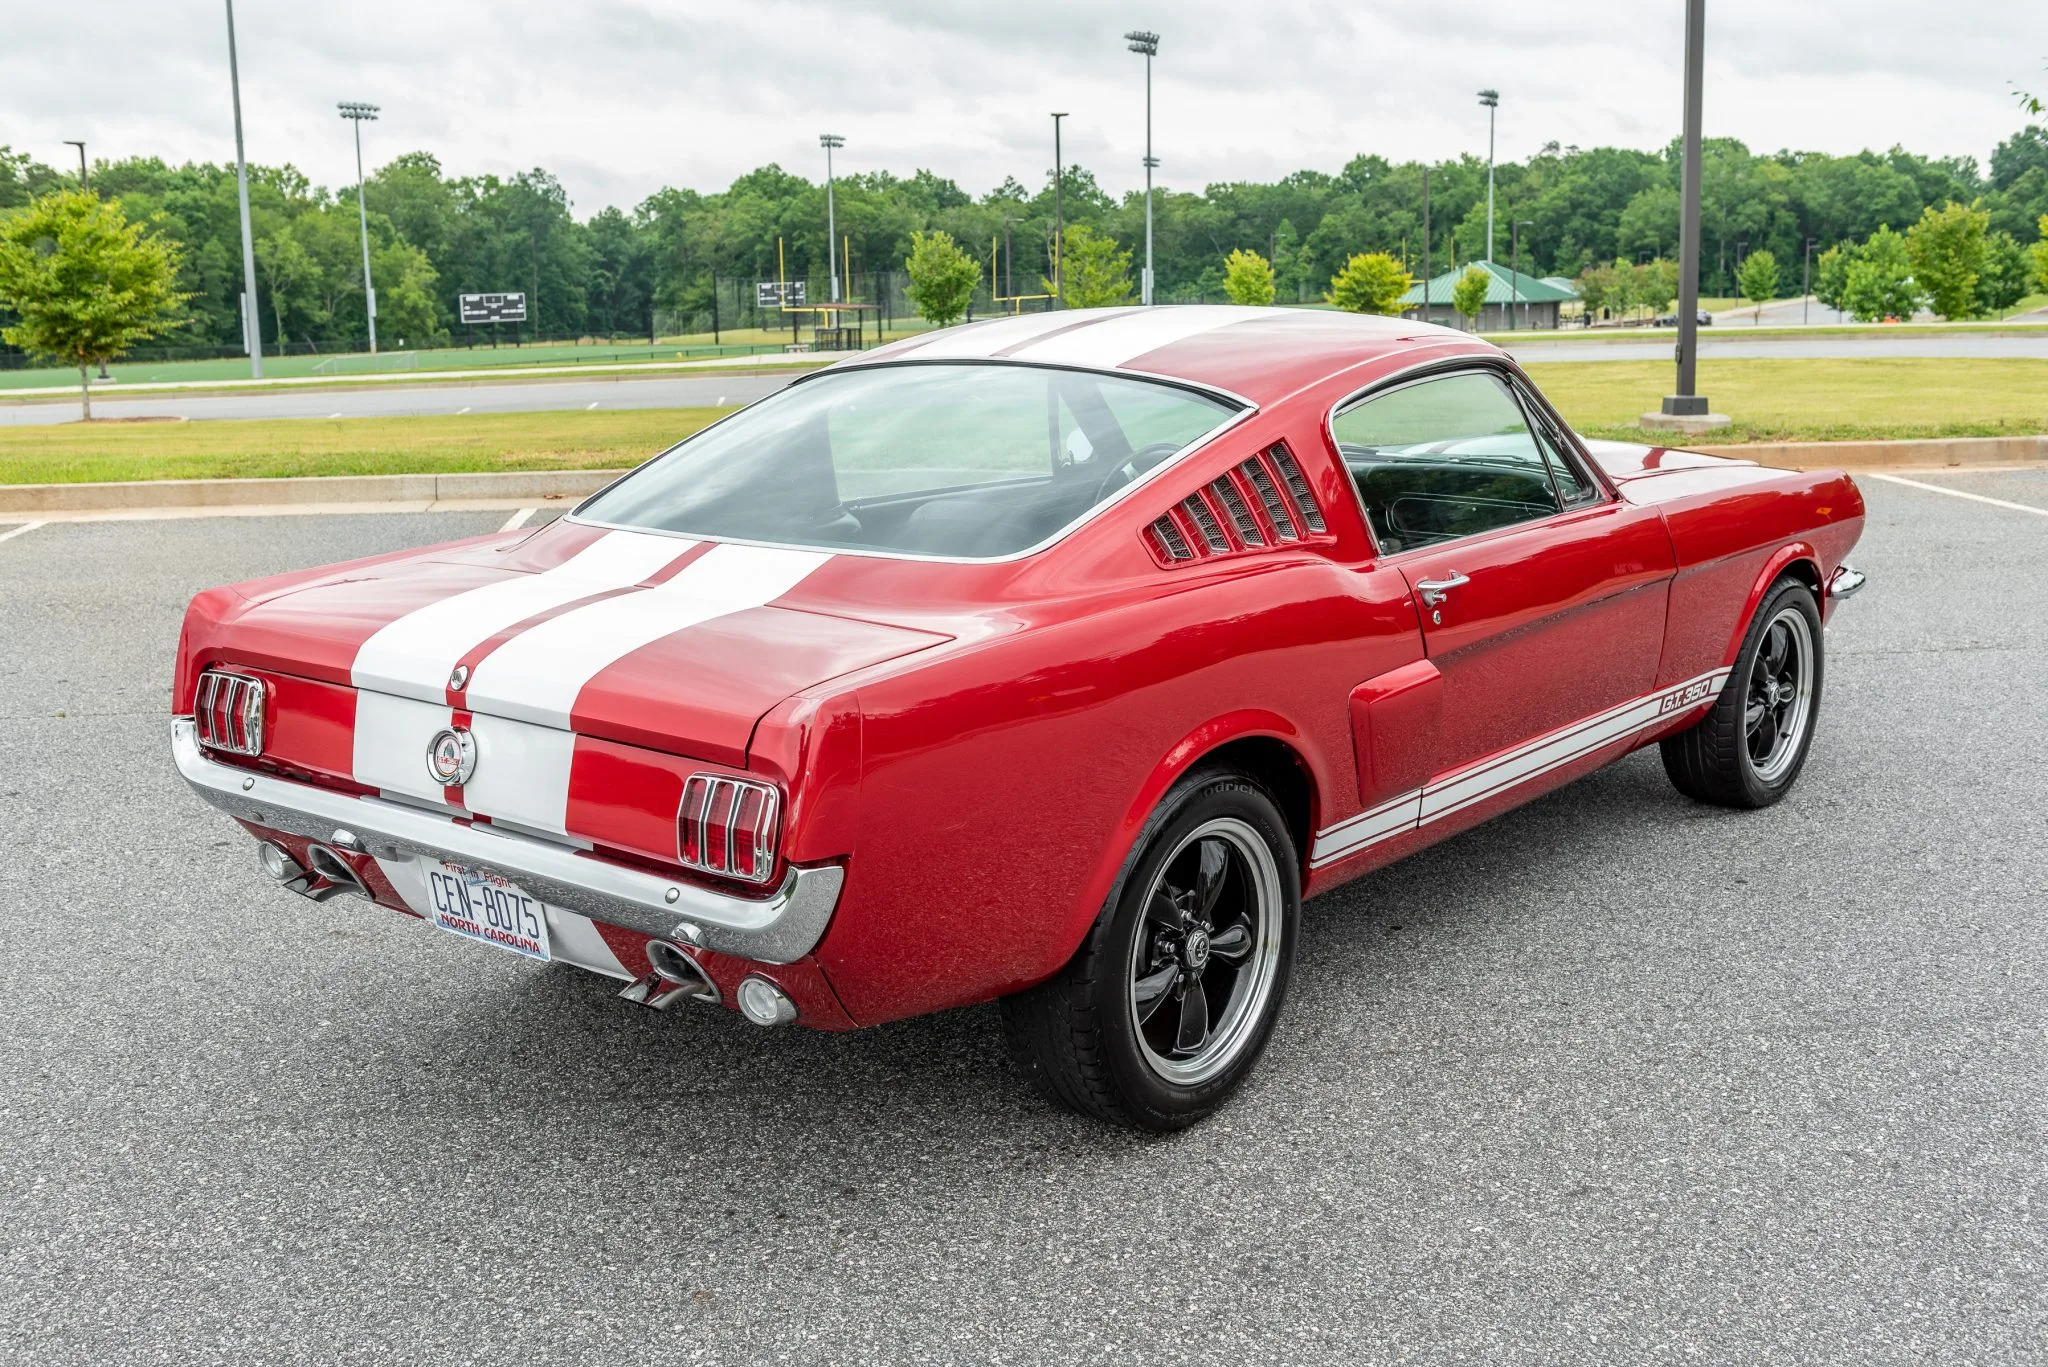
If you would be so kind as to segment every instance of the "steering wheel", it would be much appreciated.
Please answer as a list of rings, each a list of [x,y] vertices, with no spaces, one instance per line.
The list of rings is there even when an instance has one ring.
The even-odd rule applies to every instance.
[[[1181,449],[1181,443],[1163,441],[1149,444],[1137,450],[1106,473],[1097,485],[1094,501],[1099,503],[1114,492],[1135,482]]]

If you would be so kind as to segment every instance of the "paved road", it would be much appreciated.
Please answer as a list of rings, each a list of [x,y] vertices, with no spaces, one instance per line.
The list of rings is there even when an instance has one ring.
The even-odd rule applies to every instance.
[[[602,380],[533,381],[410,387],[365,386],[344,391],[311,392],[295,391],[200,397],[101,397],[95,401],[95,416],[212,419],[311,418],[677,407],[747,403],[776,391],[795,377],[770,374]],[[1702,334],[1702,355],[1709,358],[1988,357],[2048,357],[2048,327],[2038,336],[1952,336],[1741,338],[1739,325]],[[1510,344],[1508,349],[1526,362],[1670,360],[1674,342],[1659,339],[1629,342],[1535,340]],[[0,426],[32,426],[74,421],[79,413],[73,402],[0,403]]]
[[[46,525],[0,545],[0,889],[9,949],[0,972],[0,1359],[38,1363],[902,1362],[2039,1363],[2048,1334],[2041,1158],[2048,1113],[2048,806],[2048,519],[1872,480],[1866,592],[1834,627],[1822,732],[1800,790],[1772,811],[1736,815],[1684,803],[1644,754],[1309,906],[1295,992],[1263,1068],[1233,1106],[1192,1134],[1148,1141],[1045,1109],[1006,1074],[987,1007],[845,1037],[754,1030],[732,1015],[640,1013],[573,969],[537,969],[349,900],[311,909],[263,882],[245,836],[183,792],[163,753],[167,676],[182,603],[203,584],[485,530],[503,514]],[[2048,509],[2048,473],[1935,479]]]
[[[293,391],[189,397],[94,398],[96,418],[181,417],[195,420],[285,418],[388,417],[443,414],[691,407],[747,403],[776,391],[794,377],[780,374],[712,376],[605,380],[530,380],[525,382],[402,386],[370,385],[343,391]],[[73,421],[80,415],[74,401],[11,405],[0,402],[0,426],[31,426]]]
[[[1701,329],[1701,357],[1710,359],[2048,358],[2048,328],[2038,336],[1982,335],[1947,335],[1768,337],[1743,338],[1740,334],[1747,324]],[[1527,364],[1548,361],[1671,361],[1676,343],[1675,329],[1664,339],[1623,342],[1540,340],[1507,343],[1507,349]]]

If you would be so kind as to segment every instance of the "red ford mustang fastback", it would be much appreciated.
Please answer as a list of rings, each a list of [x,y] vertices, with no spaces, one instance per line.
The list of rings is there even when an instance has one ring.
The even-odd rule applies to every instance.
[[[1864,505],[1852,481],[1663,449],[1580,441],[1499,349],[1435,326],[1325,312],[1187,307],[1014,316],[916,337],[826,368],[689,439],[546,526],[208,591],[190,605],[177,663],[172,748],[189,783],[254,834],[271,877],[316,901],[351,892],[487,945],[616,977],[633,1002],[732,1004],[754,1022],[845,1029],[996,998],[1017,1061],[1053,1099],[1107,1119],[1164,1130],[1210,1113],[1253,1066],[1282,1008],[1302,901],[1657,741],[1676,787],[1699,801],[1758,808],[1785,794],[1805,761],[1821,697],[1823,622],[1863,578],[1842,562],[1861,532]]]

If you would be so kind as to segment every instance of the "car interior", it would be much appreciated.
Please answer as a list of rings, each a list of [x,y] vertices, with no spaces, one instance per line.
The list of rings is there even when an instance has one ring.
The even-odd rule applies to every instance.
[[[1563,455],[1555,438],[1531,418],[1507,383],[1488,372],[1465,371],[1422,380],[1373,396],[1338,413],[1331,423],[1336,442],[1382,553],[1394,554],[1545,517],[1598,497],[1598,488]]]

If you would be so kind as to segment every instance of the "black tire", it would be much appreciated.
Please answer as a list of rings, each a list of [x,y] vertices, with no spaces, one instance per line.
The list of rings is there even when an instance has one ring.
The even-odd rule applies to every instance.
[[[1111,896],[1073,959],[1049,981],[1004,999],[1000,1011],[1012,1061],[1055,1104],[1109,1122],[1152,1131],[1179,1130],[1208,1116],[1229,1097],[1257,1062],[1284,1002],[1299,921],[1300,871],[1292,838],[1277,804],[1266,789],[1244,774],[1213,770],[1194,773],[1175,785],[1153,814]],[[1191,1050],[1181,1050],[1196,1015],[1204,1033]]]
[[[1812,590],[1797,580],[1785,579],[1774,586],[1755,613],[1731,674],[1709,714],[1694,726],[1661,742],[1661,753],[1668,778],[1681,793],[1700,802],[1740,809],[1759,809],[1779,801],[1794,786],[1810,750],[1822,698],[1824,655],[1821,619]],[[1763,653],[1783,642],[1806,653],[1811,667],[1789,702],[1780,702],[1780,677]],[[1770,736],[1763,736],[1759,708],[1769,712]],[[1797,730],[1783,720],[1797,707]],[[1765,756],[1754,753],[1768,738]],[[1771,675],[1768,694],[1764,691],[1766,674]],[[1792,615],[1805,623],[1801,633]]]

